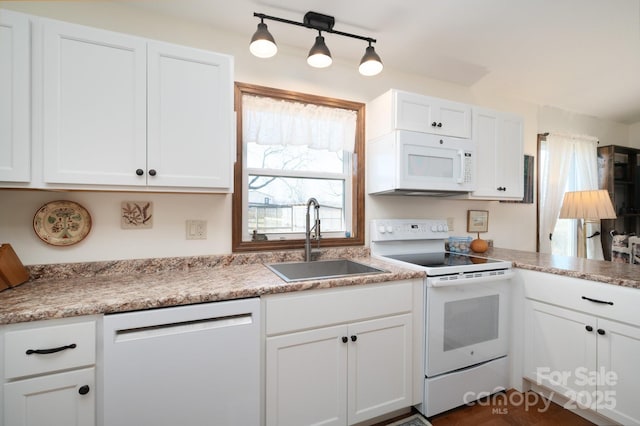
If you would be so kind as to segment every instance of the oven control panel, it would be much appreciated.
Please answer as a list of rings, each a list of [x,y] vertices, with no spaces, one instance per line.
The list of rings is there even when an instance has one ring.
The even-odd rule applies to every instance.
[[[436,239],[446,239],[449,235],[449,231],[446,219],[421,219],[417,220],[405,219],[381,219],[370,221],[370,229],[371,241],[419,240]]]

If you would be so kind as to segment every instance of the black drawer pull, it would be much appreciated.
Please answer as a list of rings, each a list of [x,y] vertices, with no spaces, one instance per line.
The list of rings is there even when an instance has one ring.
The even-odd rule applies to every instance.
[[[83,385],[78,389],[78,393],[81,395],[85,395],[89,393],[90,391],[90,387],[87,385]]]
[[[605,301],[582,296],[582,299],[590,301],[596,303],[612,305],[613,307],[614,303],[610,301]]]
[[[50,354],[60,352],[68,349],[72,349],[76,348],[77,345],[74,343],[72,344],[55,348],[47,349],[29,349],[26,351],[26,355],[39,354]]]

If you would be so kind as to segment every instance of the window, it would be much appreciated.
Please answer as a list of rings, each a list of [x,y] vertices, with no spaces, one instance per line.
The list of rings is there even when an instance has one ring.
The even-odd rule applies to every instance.
[[[307,200],[312,197],[319,201],[322,234],[321,247],[364,244],[364,161],[357,161],[364,155],[364,104],[240,83],[236,83],[235,102],[237,117],[237,149],[233,201],[233,251],[272,250],[303,247],[306,216]]]
[[[539,164],[538,177],[539,181],[538,188],[539,193],[538,208],[538,251],[545,253],[574,256],[577,252],[577,227],[578,221],[574,219],[562,219],[558,218],[565,192],[597,188],[597,140],[591,136],[552,134],[539,134],[538,139],[538,150]],[[597,248],[600,244],[599,240],[592,240],[594,244],[590,257],[594,258],[599,255]]]

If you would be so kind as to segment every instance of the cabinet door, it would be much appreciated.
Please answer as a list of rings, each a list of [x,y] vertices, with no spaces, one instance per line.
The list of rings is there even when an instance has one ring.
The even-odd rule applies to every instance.
[[[291,426],[323,424],[321,425],[345,425],[347,421],[347,353],[348,343],[343,342],[343,338],[347,338],[347,326],[336,326],[273,337],[266,340],[266,425]]]
[[[31,81],[30,62],[30,51],[29,21],[28,16],[0,9],[0,77],[0,181],[21,182],[29,182],[31,178],[30,162],[31,148],[30,115],[30,85]]]
[[[596,389],[595,385],[584,381],[584,373],[596,371],[596,320],[591,316],[550,305],[533,301],[527,299],[526,304],[525,329],[525,376],[569,398],[588,404]]]
[[[450,136],[464,138],[471,138],[471,107],[468,105],[451,102],[442,101],[434,105],[437,107],[437,116],[433,119],[437,121],[434,133]],[[433,128],[433,120],[431,124]]]
[[[467,105],[411,93],[401,92],[395,92],[395,128],[399,129],[465,138],[471,137],[471,107]]]
[[[523,139],[523,120],[519,117],[507,114],[501,113],[498,144],[496,152],[496,182],[499,188],[504,188],[500,191],[502,197],[509,198],[522,199],[524,192],[524,174]]]
[[[599,379],[596,396],[598,404],[597,408],[598,412],[622,424],[640,424],[640,406],[638,402],[638,383],[640,383],[640,366],[638,359],[640,352],[640,328],[608,320],[598,319],[598,330],[602,330],[604,334],[598,335],[597,354],[598,352]]]
[[[497,199],[513,200],[522,198],[524,194],[523,133],[522,135],[523,122],[521,118],[513,115],[481,108],[474,108],[474,137],[478,145],[476,154],[478,167],[476,171],[476,177],[477,189],[472,193],[471,198]]]
[[[473,196],[484,197],[494,197],[498,195],[497,185],[496,154],[498,148],[499,134],[499,120],[496,114],[491,111],[479,109],[474,109],[474,138],[477,144],[476,155],[476,179],[477,189],[473,192]]]
[[[18,426],[86,426],[95,425],[95,389],[94,380],[95,372],[93,368],[42,376],[35,378],[8,383],[4,385],[5,400],[4,405],[4,417],[5,425]]]
[[[150,42],[148,56],[148,168],[156,171],[155,175],[148,177],[148,185],[156,186],[204,187],[230,189],[232,184],[232,172],[235,150],[232,92],[232,58],[228,56],[174,45]]]
[[[349,326],[348,379],[348,424],[354,424],[399,409],[410,406],[412,399],[412,314],[406,314],[357,323]]]
[[[146,185],[145,175],[136,175],[137,168],[146,171],[146,45],[143,40],[134,37],[56,21],[44,21],[43,71],[44,75],[43,98],[43,176],[45,183],[86,184]]]

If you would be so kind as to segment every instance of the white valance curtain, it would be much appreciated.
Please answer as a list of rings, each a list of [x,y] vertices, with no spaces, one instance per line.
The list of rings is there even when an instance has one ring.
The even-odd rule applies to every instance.
[[[539,208],[540,213],[539,220],[539,245],[541,253],[551,253],[551,242],[549,238],[556,225],[569,178],[569,173],[574,173],[575,186],[572,191],[598,189],[597,152],[597,139],[591,136],[556,134],[550,134],[546,137],[546,141],[542,141],[540,169]],[[602,258],[602,251],[599,239],[591,238],[588,250],[593,258]],[[589,235],[599,229],[592,229]]]
[[[243,143],[253,142],[264,145],[305,145],[313,149],[326,150],[333,152],[343,151],[354,152],[356,128],[357,111],[301,103],[265,97],[243,95]]]

